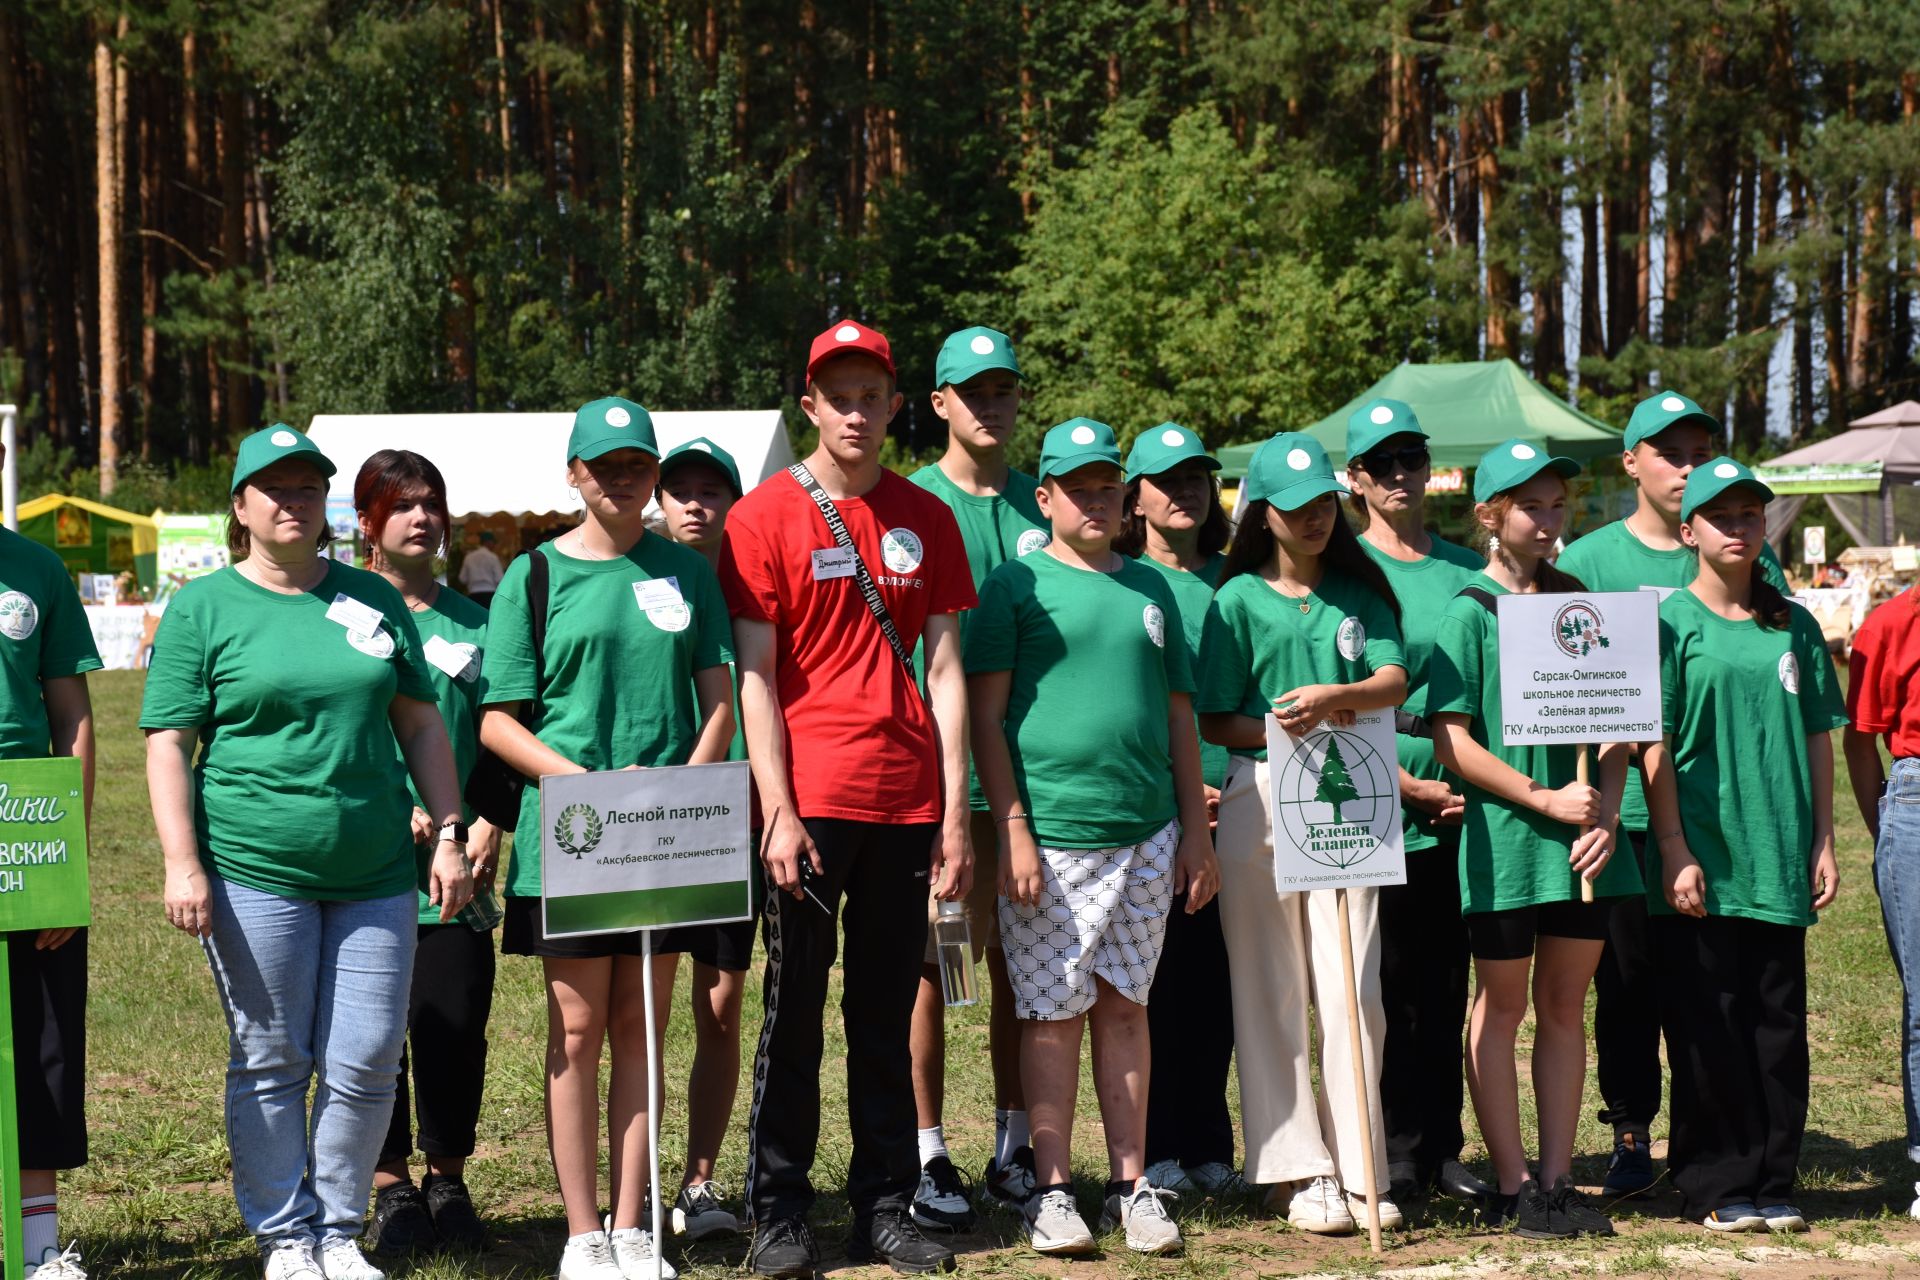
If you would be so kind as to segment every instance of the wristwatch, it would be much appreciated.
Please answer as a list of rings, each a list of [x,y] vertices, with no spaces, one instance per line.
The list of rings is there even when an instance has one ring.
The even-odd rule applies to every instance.
[[[440,826],[438,834],[440,841],[445,842],[449,841],[463,845],[468,843],[469,830],[466,824],[458,821],[451,821]]]

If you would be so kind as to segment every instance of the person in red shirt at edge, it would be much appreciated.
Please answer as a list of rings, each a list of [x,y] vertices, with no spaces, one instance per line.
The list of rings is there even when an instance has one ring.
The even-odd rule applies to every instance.
[[[720,575],[733,617],[747,748],[766,823],[762,857],[770,884],[763,925],[768,955],[749,1124],[747,1198],[755,1229],[750,1269],[765,1276],[812,1277],[820,1258],[805,1218],[814,1196],[809,1174],[818,1142],[823,1013],[836,949],[836,912],[846,898],[843,980],[849,1122],[853,1141],[846,1191],[854,1215],[846,1256],[916,1274],[952,1269],[952,1252],[921,1235],[908,1210],[920,1174],[911,1076],[910,1023],[927,935],[929,876],[940,900],[962,899],[970,882],[966,688],[959,650],[959,613],[977,602],[958,525],[941,499],[882,467],[877,456],[901,400],[887,338],[851,320],[832,326],[812,342],[801,408],[818,429],[819,445],[805,462],[751,490],[731,511]],[[862,570],[884,604],[905,656],[925,640],[926,698],[868,602]],[[836,510],[858,558],[841,549],[828,520]]]

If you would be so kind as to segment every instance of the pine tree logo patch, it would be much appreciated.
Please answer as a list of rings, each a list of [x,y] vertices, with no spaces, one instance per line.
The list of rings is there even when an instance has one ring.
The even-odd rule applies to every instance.
[[[1576,599],[1559,610],[1554,617],[1554,639],[1559,648],[1570,657],[1586,657],[1595,650],[1611,647],[1603,629],[1604,618],[1590,602]]]
[[[1016,544],[1016,557],[1023,557],[1033,552],[1044,548],[1050,544],[1051,538],[1047,531],[1039,529],[1028,529],[1020,534]]]
[[[1789,694],[1798,695],[1800,688],[1800,678],[1797,660],[1794,654],[1790,650],[1781,655],[1777,670],[1780,683]]]
[[[904,528],[887,530],[881,540],[882,563],[896,574],[910,574],[921,565],[924,553],[921,540],[912,530]]]
[[[553,830],[555,842],[561,851],[577,859],[597,848],[603,834],[602,820],[592,807],[583,803],[577,803],[564,808],[557,817]]]
[[[1337,631],[1336,642],[1338,652],[1349,661],[1358,661],[1363,654],[1366,642],[1366,632],[1364,626],[1357,618],[1347,617],[1341,623]]]
[[[1273,775],[1280,821],[1293,845],[1310,861],[1340,870],[1360,864],[1376,854],[1401,818],[1395,790],[1397,761],[1385,758],[1357,733],[1335,729],[1311,733],[1298,742],[1291,757],[1278,763]]]
[[[19,591],[8,591],[0,595],[0,633],[16,641],[27,639],[37,627],[38,617],[38,607],[29,596]]]

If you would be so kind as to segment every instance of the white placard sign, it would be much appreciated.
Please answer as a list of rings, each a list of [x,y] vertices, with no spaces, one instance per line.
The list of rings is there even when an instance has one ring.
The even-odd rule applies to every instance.
[[[1279,892],[1405,884],[1406,877],[1394,712],[1390,709],[1358,713],[1351,727],[1322,726],[1298,739],[1284,730],[1272,716],[1266,717],[1276,888]]]
[[[549,938],[750,919],[754,856],[750,840],[750,768],[744,761],[543,777],[540,782],[542,896],[545,934]]]
[[[1570,744],[1658,740],[1661,735],[1661,692],[1659,666],[1658,597],[1650,590],[1602,593],[1516,594],[1498,596],[1500,681],[1504,741],[1508,746],[1525,743]]]

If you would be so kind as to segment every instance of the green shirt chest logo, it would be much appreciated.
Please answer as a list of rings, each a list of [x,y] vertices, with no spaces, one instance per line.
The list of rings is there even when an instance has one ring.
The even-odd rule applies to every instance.
[[[1148,604],[1143,610],[1143,622],[1148,635],[1156,647],[1164,648],[1165,640],[1165,616],[1160,607],[1154,604]]]
[[[1336,637],[1336,645],[1340,655],[1349,661],[1358,661],[1364,652],[1367,637],[1365,627],[1357,618],[1347,617],[1340,623]]]
[[[1016,543],[1016,558],[1023,557],[1033,552],[1044,548],[1050,544],[1051,538],[1047,531],[1038,529],[1029,529],[1021,533]]]
[[[0,633],[16,641],[26,640],[36,629],[38,621],[38,607],[28,595],[18,591],[8,591],[0,595]]]
[[[1781,655],[1777,669],[1778,678],[1783,688],[1791,695],[1797,695],[1800,690],[1800,678],[1797,660],[1793,652],[1789,650]]]

